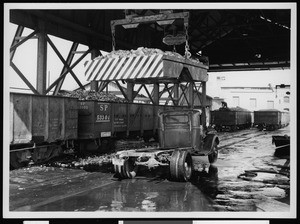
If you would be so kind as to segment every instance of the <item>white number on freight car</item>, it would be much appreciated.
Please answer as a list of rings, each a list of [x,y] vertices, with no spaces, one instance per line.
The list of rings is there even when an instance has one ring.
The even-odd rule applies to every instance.
[[[110,120],[110,115],[97,115],[96,120],[96,122],[109,122]]]

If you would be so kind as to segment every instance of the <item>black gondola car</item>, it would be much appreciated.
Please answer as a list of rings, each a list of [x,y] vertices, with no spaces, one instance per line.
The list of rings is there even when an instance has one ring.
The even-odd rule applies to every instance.
[[[290,121],[290,116],[288,111],[282,111],[275,109],[264,109],[262,110],[254,111],[254,125],[260,130],[269,130],[267,131],[275,130],[288,126]]]
[[[236,108],[221,108],[217,110],[211,112],[211,123],[217,131],[234,131],[242,129],[250,128],[252,124],[251,119],[251,114],[252,112],[245,109],[238,107],[234,107]]]

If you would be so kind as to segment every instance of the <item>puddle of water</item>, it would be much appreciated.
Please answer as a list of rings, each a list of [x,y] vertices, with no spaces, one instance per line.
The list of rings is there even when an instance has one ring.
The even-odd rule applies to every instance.
[[[30,208],[30,210],[37,211],[117,211],[144,211],[148,212],[159,211],[214,211],[214,209],[210,206],[211,204],[205,195],[196,186],[191,183],[178,183],[170,182],[164,179],[154,178],[150,179],[146,178],[117,181],[110,185],[81,194],[65,199],[34,208]]]

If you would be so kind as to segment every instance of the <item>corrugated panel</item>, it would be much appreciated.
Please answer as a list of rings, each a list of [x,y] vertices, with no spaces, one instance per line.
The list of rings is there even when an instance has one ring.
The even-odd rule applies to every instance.
[[[32,137],[32,97],[27,97],[23,95],[10,94],[10,99],[12,104],[11,109],[13,109],[11,112],[12,119],[11,120],[11,126],[12,130],[11,132],[12,136],[11,138],[11,142],[16,144],[21,143],[27,143],[31,141]]]
[[[86,68],[85,75],[88,81],[97,80],[112,80],[129,79],[146,78],[150,78],[163,77],[163,61],[162,59],[163,55],[157,55],[145,56],[127,57],[119,58],[115,58],[97,59],[86,62],[85,67]]]
[[[58,140],[77,139],[77,99],[71,99],[59,97],[39,96],[27,94],[11,93],[10,98],[11,103],[10,122],[11,144],[28,143],[33,142],[37,143],[46,142],[54,142]]]

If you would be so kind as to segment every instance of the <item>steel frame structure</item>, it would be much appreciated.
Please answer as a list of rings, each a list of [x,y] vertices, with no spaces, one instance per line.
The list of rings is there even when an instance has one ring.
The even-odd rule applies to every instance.
[[[53,95],[57,95],[61,88],[64,80],[67,74],[70,73],[73,78],[77,83],[81,89],[86,89],[79,80],[75,74],[72,69],[88,54],[92,52],[92,49],[89,49],[82,54],[79,59],[78,59],[72,64],[75,52],[79,44],[77,43],[73,43],[70,50],[66,60],[63,57],[55,45],[47,34],[42,30],[43,24],[39,23],[40,28],[35,30],[26,37],[21,37],[24,30],[24,26],[18,26],[13,40],[10,49],[10,65],[13,69],[34,94],[43,95],[47,95],[55,87]],[[23,44],[31,38],[38,38],[37,67],[37,81],[36,85],[32,84],[20,70],[13,61],[17,48]],[[49,44],[63,64],[64,65],[59,77],[46,89],[46,78],[47,56],[47,44]]]

